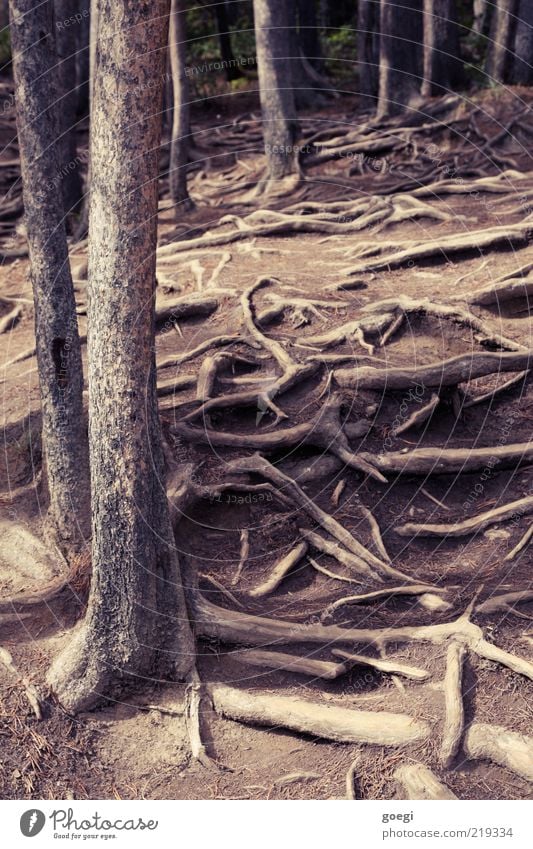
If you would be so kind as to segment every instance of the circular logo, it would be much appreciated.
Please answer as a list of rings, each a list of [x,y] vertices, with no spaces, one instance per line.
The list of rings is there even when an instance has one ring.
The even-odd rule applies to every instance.
[[[45,814],[41,811],[37,809],[32,809],[24,812],[20,819],[20,829],[23,835],[27,837],[32,837],[38,835],[44,827],[46,820]]]

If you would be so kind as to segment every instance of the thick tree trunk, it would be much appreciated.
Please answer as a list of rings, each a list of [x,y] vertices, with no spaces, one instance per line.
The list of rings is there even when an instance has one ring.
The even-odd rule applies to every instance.
[[[509,79],[509,83],[520,85],[528,85],[533,84],[533,0],[519,0],[517,11],[517,19],[515,23],[514,54]]]
[[[460,43],[455,0],[424,0],[423,21],[423,37],[424,41],[423,54],[423,77],[421,92],[423,96],[439,96],[452,90],[460,84],[461,78]]]
[[[214,5],[214,9],[216,20],[219,42],[221,59],[224,67],[226,78],[229,81],[235,80],[242,75],[235,59],[232,48],[231,35],[229,24],[228,11],[224,2],[217,1]]]
[[[358,7],[357,40],[357,52],[359,72],[359,90],[364,99],[363,105],[370,103],[378,95],[379,77],[379,62],[380,22],[379,5],[373,0],[360,0]]]
[[[517,0],[498,0],[493,12],[489,47],[487,52],[486,71],[492,81],[503,83],[507,81],[513,61],[513,46],[516,18]]]
[[[55,111],[57,104],[56,60],[53,0],[35,4],[34,0],[10,0],[11,36],[16,93],[17,122],[25,211],[34,301],[36,345],[42,407],[43,439],[50,502],[49,513],[60,544],[67,549],[81,544],[89,532],[89,478],[86,428],[84,423],[82,401],[83,374],[73,288],[68,257],[61,192],[57,178],[60,169],[56,143],[57,125]]]
[[[254,0],[254,12],[258,69],[263,126],[263,135],[268,164],[269,176],[271,183],[298,172],[298,158],[294,146],[294,124],[295,108],[290,71],[287,8],[284,0]]]
[[[161,129],[162,93],[171,0],[100,0],[98,64],[95,78],[91,145],[92,175],[89,264],[89,383],[90,387],[89,432],[93,502],[93,572],[87,616],[72,641],[52,665],[48,681],[62,704],[71,711],[86,709],[117,693],[135,678],[185,677],[194,662],[194,651],[166,499],[160,424],[157,410],[154,335],[155,264],[158,197],[158,164]]]
[[[170,194],[176,208],[177,217],[192,206],[187,187],[187,170],[190,133],[190,110],[188,81],[186,71],[186,32],[185,5],[183,0],[172,0],[169,39],[169,50],[173,93],[172,124],[169,172]]]
[[[420,80],[422,68],[422,0],[381,0],[380,9],[380,53],[378,117],[383,117],[401,113],[420,89]]]
[[[81,5],[80,0],[55,0],[59,82],[60,90],[59,94],[60,136],[59,140],[60,160],[60,172],[65,211],[66,215],[76,210],[82,198],[82,185],[80,169],[80,159],[77,152],[77,110],[78,98],[76,80],[76,70],[77,38],[80,26],[79,19]]]

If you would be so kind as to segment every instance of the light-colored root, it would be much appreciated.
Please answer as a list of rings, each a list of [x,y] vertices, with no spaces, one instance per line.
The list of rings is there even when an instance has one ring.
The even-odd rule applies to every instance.
[[[189,675],[185,699],[185,723],[188,734],[192,757],[204,766],[212,769],[216,765],[208,755],[202,741],[200,723],[202,691],[202,686],[196,668]]]
[[[368,558],[364,559],[362,555],[355,555],[352,551],[348,551],[340,544],[331,540],[325,539],[316,532],[301,528],[299,530],[301,534],[309,543],[313,548],[333,558],[342,565],[347,568],[353,573],[379,580],[379,578],[374,567],[379,565],[376,562],[369,566]]]
[[[461,642],[452,641],[448,647],[444,683],[445,707],[445,719],[440,754],[440,761],[443,767],[449,768],[458,752],[460,746],[464,728],[464,710],[462,692],[462,684],[464,661],[466,654],[465,646]]]
[[[339,663],[315,659],[311,657],[301,657],[284,653],[256,650],[232,652],[231,657],[243,663],[264,669],[293,672],[325,680],[334,680],[343,675],[350,669],[351,664]]]
[[[382,537],[380,528],[378,523],[371,511],[364,505],[360,504],[359,509],[369,524],[373,541],[380,555],[388,564],[392,561],[385,547]]]
[[[414,386],[429,387],[455,386],[461,383],[491,374],[512,371],[521,371],[533,362],[533,351],[520,352],[493,353],[479,352],[458,356],[442,361],[414,367],[394,367],[381,369],[369,366],[346,369],[339,369],[334,372],[334,380],[340,387],[351,388],[385,390],[405,390]]]
[[[403,765],[396,769],[394,777],[399,787],[400,792],[403,798],[410,800],[449,800],[458,798],[450,789],[439,780],[429,768],[420,763],[410,763]]]
[[[333,649],[332,652],[335,656],[341,658],[350,665],[359,665],[371,668],[381,672],[393,675],[398,675],[414,681],[422,681],[426,680],[430,677],[430,673],[423,669],[413,667],[394,661],[383,659],[371,658],[364,655],[355,654],[338,649]]]
[[[309,562],[312,567],[318,572],[330,578],[344,582],[353,584],[360,582],[356,579],[350,578],[333,572],[320,564],[315,560],[309,556]]]
[[[518,614],[513,608],[514,604],[533,602],[533,589],[527,589],[529,590],[515,591],[491,597],[476,607],[476,612],[481,613],[489,614],[503,611]]]
[[[430,500],[442,509],[446,511],[450,511],[450,508],[437,498],[430,493],[426,488],[420,486],[420,492],[426,496]]]
[[[492,390],[470,398],[469,400],[463,401],[462,406],[463,410],[487,401],[491,402],[499,397],[503,393],[512,387],[523,381],[523,379],[530,373],[526,370],[520,372],[509,379]]]
[[[464,750],[468,757],[475,760],[489,760],[514,772],[518,775],[533,782],[533,738],[522,734],[510,731],[504,727],[485,723],[473,723],[466,732],[464,742]]]
[[[418,409],[413,412],[406,420],[393,430],[393,435],[396,437],[413,427],[419,427],[427,422],[431,417],[440,402],[440,398],[438,394],[433,394],[428,402]]]
[[[505,557],[503,561],[508,562],[514,560],[518,555],[530,542],[533,537],[533,524],[531,524],[517,544]]]
[[[359,756],[352,761],[346,775],[346,800],[357,800],[356,783],[357,772],[361,767],[361,760]]]
[[[182,375],[165,380],[158,381],[157,388],[157,393],[158,397],[164,397],[182,391],[189,389],[196,385],[197,381],[197,376],[190,374]]]
[[[441,524],[407,523],[395,528],[395,532],[401,536],[430,536],[461,537],[481,531],[490,526],[533,512],[533,496],[529,496],[508,504],[488,511],[459,523]]]
[[[41,703],[38,692],[35,687],[15,666],[11,655],[7,649],[0,647],[0,662],[13,676],[23,689],[27,700],[37,719],[41,721],[42,717]]]
[[[239,334],[231,335],[220,335],[207,340],[201,343],[193,349],[177,355],[171,355],[159,361],[157,364],[158,369],[179,365],[201,355],[212,348],[226,346],[238,341],[240,338]]]
[[[225,717],[246,723],[274,728],[279,727],[329,740],[345,743],[364,743],[385,746],[401,746],[427,739],[430,733],[430,726],[407,715],[385,712],[374,713],[368,711],[350,710],[329,704],[319,704],[294,697],[237,690],[220,684],[212,684],[209,689],[215,711]]]
[[[171,322],[201,316],[208,316],[217,309],[219,304],[217,299],[213,298],[193,297],[189,295],[168,302],[162,301],[156,305],[155,319],[156,323]]]
[[[346,480],[342,479],[337,484],[331,496],[331,502],[334,507],[338,507],[340,502],[341,497],[346,487]]]
[[[267,580],[248,592],[250,596],[256,598],[261,598],[271,594],[275,591],[286,576],[302,559],[306,554],[308,550],[308,546],[306,542],[302,542],[293,549],[275,565]]]
[[[505,280],[505,282],[495,283],[477,290],[466,297],[456,296],[457,299],[466,300],[469,304],[485,306],[504,303],[509,300],[521,298],[530,298],[533,294],[533,279],[517,277]]]
[[[376,467],[384,472],[403,474],[446,474],[481,470],[490,462],[492,468],[516,468],[521,464],[533,461],[533,440],[532,442],[482,448],[449,449],[437,448],[427,448],[417,449],[404,453],[398,451],[379,454],[371,454],[367,452],[360,452],[360,456],[366,459]]]
[[[321,616],[321,622],[326,622],[339,609],[347,605],[356,604],[366,604],[397,596],[413,596],[422,595],[427,593],[446,592],[430,585],[418,585],[414,584],[406,586],[389,587],[363,594],[348,596],[332,603],[325,608]]]
[[[2,334],[11,329],[12,329],[19,320],[22,314],[22,308],[20,304],[16,306],[0,320],[0,334]]]
[[[244,568],[248,560],[250,550],[249,535],[249,529],[241,529],[240,542],[241,546],[240,553],[240,560],[235,574],[232,580],[232,586],[236,586],[239,582]]]

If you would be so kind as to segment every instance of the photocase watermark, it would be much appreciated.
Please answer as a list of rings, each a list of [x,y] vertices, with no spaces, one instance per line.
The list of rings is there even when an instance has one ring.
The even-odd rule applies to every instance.
[[[41,832],[46,822],[46,816],[40,809],[32,809],[23,813],[20,819],[20,829],[22,834],[26,837],[35,837]]]
[[[117,833],[124,832],[147,831],[153,832],[158,828],[159,824],[158,820],[145,820],[141,817],[134,817],[114,819],[107,818],[96,811],[89,817],[80,818],[75,815],[73,807],[66,809],[55,809],[47,816],[39,809],[30,809],[23,813],[20,819],[20,831],[26,837],[36,837],[45,827],[48,819],[54,834],[54,838],[76,840],[85,840],[89,837],[107,840],[117,838]]]
[[[85,19],[89,18],[90,14],[90,9],[86,8],[81,10],[65,19],[56,22],[56,29],[60,31],[79,24]]]
[[[425,391],[424,385],[420,384],[416,384],[414,389],[410,389],[408,393],[401,400],[399,412],[395,417],[391,424],[390,431],[383,443],[383,449],[391,449],[397,437],[397,432],[401,425],[405,423],[409,417],[409,403],[413,402],[421,405]]]
[[[216,71],[220,71],[232,68],[236,68],[256,64],[257,60],[255,56],[247,57],[233,58],[229,60],[220,60],[211,62],[207,62],[201,65],[189,66],[185,66],[185,73],[187,77],[191,78]]]
[[[494,468],[499,464],[499,457],[495,454],[489,458],[479,477],[478,481],[471,490],[464,502],[462,506],[465,511],[469,509],[480,497],[484,491],[486,482],[491,478]],[[520,416],[520,411],[517,410],[510,413],[506,418],[497,443],[497,447],[503,447],[508,441],[512,429],[515,423]]]

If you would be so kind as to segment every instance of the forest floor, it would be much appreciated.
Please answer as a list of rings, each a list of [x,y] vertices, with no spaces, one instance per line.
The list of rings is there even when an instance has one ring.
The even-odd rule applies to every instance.
[[[227,126],[214,133],[213,116],[197,115],[191,189],[196,208],[177,223],[162,182],[159,225],[157,358],[162,420],[175,469],[203,488],[228,479],[227,463],[253,453],[253,445],[218,445],[209,435],[265,436],[311,421],[335,394],[336,367],[406,368],[504,347],[486,343],[486,328],[518,346],[533,349],[528,271],[515,297],[483,305],[471,303],[472,293],[533,262],[533,167],[531,155],[530,90],[482,92],[470,102],[449,103],[441,114],[432,105],[421,125],[396,122],[368,128],[354,98],[338,101],[302,122],[302,167],[306,180],[275,196],[253,196],[265,163],[260,155],[260,126],[254,114],[228,116]],[[366,799],[402,798],[393,773],[403,763],[424,762],[461,799],[531,798],[531,782],[500,763],[472,759],[459,752],[451,769],[440,766],[439,749],[444,712],[445,643],[399,642],[387,657],[432,672],[420,683],[356,665],[334,681],[244,664],[231,644],[208,637],[199,641],[199,671],[202,682],[223,682],[237,689],[295,696],[324,705],[407,714],[432,726],[430,737],[402,747],[333,742],[279,728],[246,726],[215,714],[204,699],[203,724],[208,752],[222,767],[210,770],[191,759],[182,709],[184,687],[149,685],[123,701],[73,719],[48,700],[42,721],[31,715],[19,682],[7,672],[0,680],[0,792],[4,798],[274,798],[323,799],[345,797],[346,773],[357,754],[356,795]],[[337,609],[328,621],[353,628],[382,628],[450,622],[472,604],[512,591],[532,591],[531,546],[509,561],[504,560],[532,522],[527,512],[460,537],[397,534],[402,523],[456,523],[533,494],[533,463],[527,454],[506,466],[444,472],[388,474],[383,484],[337,458],[328,443],[301,439],[260,452],[299,483],[304,492],[368,548],[379,554],[363,506],[372,511],[392,565],[445,599],[437,609],[419,595],[398,595]],[[62,576],[62,562],[41,538],[40,525],[47,502],[40,478],[39,402],[29,276],[22,225],[14,220],[20,197],[13,123],[6,111],[0,122],[0,173],[10,212],[0,216],[0,320],[21,305],[2,335],[2,450],[0,458],[0,600],[40,590]],[[252,593],[270,574],[274,565],[301,541],[300,528],[316,528],[301,506],[289,508],[269,491],[248,495],[229,489],[218,497],[199,497],[176,521],[176,542],[188,573],[198,573],[201,593],[219,606],[302,625],[319,621],[327,606],[347,595],[378,589],[321,551],[312,559],[340,579],[319,572],[305,556],[272,592],[260,597]],[[533,383],[530,374],[487,399],[470,403],[520,373],[519,368],[448,386],[422,386],[420,398],[408,389],[342,389],[342,420],[360,428],[349,444],[357,456],[410,455],[418,450],[500,448],[533,442]],[[0,644],[11,652],[15,666],[43,692],[47,666],[64,644],[83,605],[87,560],[81,559],[70,605],[39,604],[30,612],[0,613]],[[470,652],[464,668],[463,697],[466,724],[487,723],[525,734],[531,733],[533,683],[510,669]],[[320,369],[274,399],[287,418],[277,422],[256,381],[257,404],[218,405],[211,400],[254,384],[236,381],[272,374],[280,366],[251,344],[243,310],[251,300],[255,325],[301,365],[312,355],[324,354]],[[490,642],[533,662],[533,595],[514,609],[472,614]],[[384,343],[369,331],[326,342],[313,339],[369,315],[365,307],[392,298],[398,327]],[[221,360],[201,408],[197,378],[203,355],[187,355],[212,338],[235,334],[239,339],[208,352],[232,350],[233,360]],[[86,333],[86,242],[71,248],[81,333]],[[484,323],[484,329],[434,312],[427,304],[455,304]],[[286,650],[305,658],[331,659],[330,647],[301,643]],[[400,428],[437,391],[439,404],[418,427]],[[488,244],[477,231],[510,230]],[[270,284],[249,292],[259,277],[272,278]],[[371,216],[360,230],[352,226],[366,214]],[[261,317],[264,310],[279,306],[278,314]],[[434,246],[425,256],[416,246]],[[242,570],[243,545],[250,546]]]

